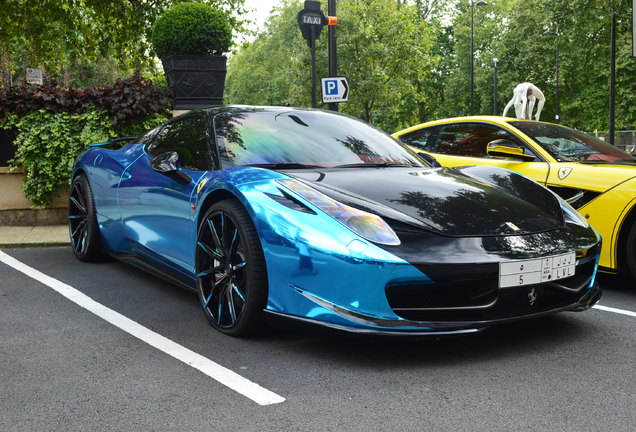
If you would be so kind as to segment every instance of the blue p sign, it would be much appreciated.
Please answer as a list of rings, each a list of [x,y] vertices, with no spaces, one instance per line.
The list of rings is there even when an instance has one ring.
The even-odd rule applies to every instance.
[[[336,80],[326,80],[325,83],[326,95],[337,95],[338,93],[338,81]]]
[[[322,98],[324,103],[339,103],[348,101],[349,87],[345,77],[329,77],[325,78],[321,78]]]

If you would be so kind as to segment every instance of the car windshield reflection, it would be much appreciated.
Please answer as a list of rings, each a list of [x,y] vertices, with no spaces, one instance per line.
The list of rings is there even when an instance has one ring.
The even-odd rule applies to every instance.
[[[604,163],[617,163],[636,164],[636,157],[596,138],[576,130],[557,125],[533,122],[513,121],[509,123],[523,132],[540,145],[559,162]]]
[[[285,111],[275,111],[227,112],[217,115],[214,120],[215,131],[222,161],[225,166],[257,166],[275,169],[300,169],[304,168],[346,166],[351,167],[424,166],[418,157],[402,147],[386,134],[351,117],[316,111],[293,110]]]

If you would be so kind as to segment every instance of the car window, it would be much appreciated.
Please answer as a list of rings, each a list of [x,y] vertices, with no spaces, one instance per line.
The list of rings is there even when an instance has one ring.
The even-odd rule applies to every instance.
[[[405,143],[421,150],[430,151],[434,151],[432,148],[435,143],[436,132],[440,127],[432,127],[417,130],[404,134],[399,137],[399,140]]]
[[[156,135],[154,142],[147,147],[147,151],[150,156],[154,157],[166,152],[175,151],[179,154],[181,166],[186,169],[203,171],[202,170],[210,170],[210,160],[207,136],[204,119],[199,116],[191,116],[166,124]]]
[[[503,139],[507,139],[514,142],[523,148],[525,153],[536,156],[524,143],[511,133],[499,127],[483,123],[461,123],[442,126],[439,131],[434,142],[430,147],[433,152],[444,154],[460,156],[485,158],[489,157],[487,153],[487,145],[494,140]]]

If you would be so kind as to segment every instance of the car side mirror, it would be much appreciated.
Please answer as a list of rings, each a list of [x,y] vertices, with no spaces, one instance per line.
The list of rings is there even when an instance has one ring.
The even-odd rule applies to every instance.
[[[536,159],[535,156],[524,153],[524,149],[513,141],[506,139],[499,139],[490,142],[487,146],[487,155],[494,157],[499,157],[516,159],[524,161],[532,161]]]
[[[434,168],[442,167],[441,166],[441,164],[431,155],[427,153],[421,152],[416,152],[418,157],[422,160],[427,164]]]
[[[173,179],[181,184],[186,185],[192,181],[191,177],[181,170],[179,168],[179,157],[178,153],[174,151],[171,151],[160,154],[152,159],[150,164],[152,169]]]

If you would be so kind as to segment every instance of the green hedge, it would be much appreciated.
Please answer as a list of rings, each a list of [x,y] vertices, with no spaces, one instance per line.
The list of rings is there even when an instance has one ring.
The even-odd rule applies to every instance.
[[[65,112],[54,112],[47,110],[38,110],[21,117],[11,114],[6,117],[0,127],[17,131],[14,143],[16,150],[15,158],[10,161],[11,166],[24,168],[26,177],[24,187],[25,196],[32,201],[34,208],[41,208],[51,203],[54,191],[60,187],[68,187],[73,164],[78,155],[87,149],[88,144],[107,141],[112,138],[126,136],[136,136],[166,121],[166,114],[156,113],[146,115],[143,120],[131,125],[113,125],[106,110],[90,109],[80,114],[72,114]]]

